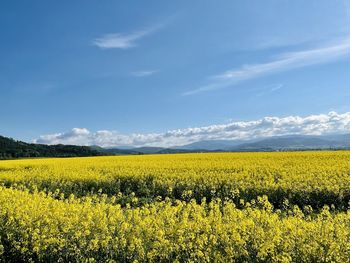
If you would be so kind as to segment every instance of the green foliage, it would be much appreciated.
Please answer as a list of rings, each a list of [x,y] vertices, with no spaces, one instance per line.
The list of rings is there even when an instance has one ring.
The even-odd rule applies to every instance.
[[[72,157],[89,156],[93,156],[102,155],[99,151],[91,149],[92,148],[84,146],[64,145],[55,145],[31,144],[26,143],[1,136],[0,137],[0,159],[30,158],[35,157]]]

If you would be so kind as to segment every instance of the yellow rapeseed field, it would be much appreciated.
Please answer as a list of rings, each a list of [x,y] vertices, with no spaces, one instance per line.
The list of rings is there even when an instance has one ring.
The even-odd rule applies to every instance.
[[[36,159],[0,161],[0,261],[7,262],[250,262],[350,262],[350,151],[331,152],[234,153],[192,154],[125,156],[55,159]]]

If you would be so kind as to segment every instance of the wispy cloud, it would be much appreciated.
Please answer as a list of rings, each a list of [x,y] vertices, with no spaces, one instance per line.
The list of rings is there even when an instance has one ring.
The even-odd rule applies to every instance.
[[[256,96],[259,97],[273,93],[274,93],[282,89],[286,85],[279,83],[281,84],[275,84],[266,86],[261,89],[260,88],[260,92],[256,93]]]
[[[140,71],[137,71],[131,72],[131,76],[138,77],[145,77],[153,75],[157,73],[159,71],[157,70],[144,70]]]
[[[265,63],[244,65],[240,68],[227,71],[220,75],[212,77],[212,81],[208,85],[183,93],[184,96],[193,95],[201,92],[220,89],[229,86],[234,85],[240,82],[270,74],[318,64],[328,63],[350,56],[350,38],[327,46],[297,52],[285,53],[279,56],[275,59]]]
[[[284,84],[278,84],[278,85],[271,87],[272,88],[268,91],[270,92],[274,92],[279,90],[283,88],[284,86]]]
[[[162,146],[167,147],[177,145],[182,145],[193,142],[203,140],[226,139],[246,139],[261,138],[271,136],[292,135],[290,134],[301,135],[315,135],[341,133],[348,133],[350,130],[350,112],[339,114],[335,112],[331,112],[327,114],[311,115],[304,117],[297,116],[277,117],[266,117],[258,120],[246,121],[232,122],[225,124],[219,124],[201,127],[173,130],[161,133],[154,133],[142,134],[138,133],[132,134],[123,134],[113,131],[104,130],[95,132],[91,132],[84,128],[75,128],[71,131],[63,133],[58,133],[40,136],[35,142],[49,144],[56,144],[60,143],[65,144],[93,145],[108,146],[143,146],[147,145],[152,146]]]
[[[127,49],[132,48],[137,46],[136,42],[142,38],[147,36],[156,31],[162,27],[162,25],[158,25],[142,30],[141,30],[126,34],[116,33],[107,34],[93,40],[93,44],[103,49]]]

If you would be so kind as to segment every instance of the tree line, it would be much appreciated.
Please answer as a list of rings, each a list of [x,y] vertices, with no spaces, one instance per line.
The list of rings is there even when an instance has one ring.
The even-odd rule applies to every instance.
[[[47,145],[41,144],[27,143],[2,136],[0,136],[0,159],[28,158],[39,157],[74,157],[91,156],[95,156],[102,155],[102,153],[98,151],[87,146],[64,145],[60,144],[56,145]]]

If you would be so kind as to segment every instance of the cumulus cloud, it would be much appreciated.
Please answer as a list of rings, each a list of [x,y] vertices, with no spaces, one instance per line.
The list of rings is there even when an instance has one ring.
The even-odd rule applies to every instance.
[[[185,144],[203,140],[231,139],[231,140],[260,138],[272,136],[291,135],[291,134],[300,135],[319,135],[341,133],[350,133],[350,112],[339,114],[335,112],[330,112],[326,114],[312,115],[304,117],[297,116],[277,117],[266,117],[258,120],[233,122],[225,124],[213,125],[200,127],[172,130],[161,133],[154,133],[142,134],[138,133],[130,134],[122,134],[115,131],[102,130],[95,132],[91,132],[84,128],[75,128],[68,132],[43,135],[34,141],[37,143],[52,144],[98,145],[103,147],[120,146],[161,146],[166,147]]]
[[[38,142],[36,143],[55,144],[71,144],[84,145],[88,144],[88,143],[86,139],[90,136],[90,131],[85,128],[74,128],[70,131],[65,133],[58,133],[40,136],[40,138],[34,141]]]

